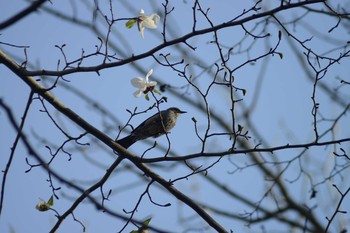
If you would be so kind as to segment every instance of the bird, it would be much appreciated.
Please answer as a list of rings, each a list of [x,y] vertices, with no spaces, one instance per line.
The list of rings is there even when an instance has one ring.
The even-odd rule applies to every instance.
[[[131,132],[131,134],[121,139],[115,141],[126,149],[128,148],[136,142],[140,140],[143,140],[147,138],[152,137],[156,138],[163,135],[167,133],[175,126],[178,116],[187,112],[181,110],[175,107],[171,107],[166,110],[163,110],[159,112],[150,117],[143,122]]]

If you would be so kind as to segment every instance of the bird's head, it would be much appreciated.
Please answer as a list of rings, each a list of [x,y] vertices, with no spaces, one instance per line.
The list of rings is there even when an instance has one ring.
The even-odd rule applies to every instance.
[[[174,107],[170,108],[167,110],[172,111],[178,115],[185,113],[188,113],[186,111],[182,111],[178,108]]]

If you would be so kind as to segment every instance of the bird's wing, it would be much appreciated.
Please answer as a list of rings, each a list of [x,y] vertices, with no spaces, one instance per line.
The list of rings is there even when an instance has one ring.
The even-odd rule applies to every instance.
[[[143,132],[148,132],[148,136],[160,136],[159,133],[160,131],[159,126],[160,120],[159,112],[158,112],[156,113],[147,119],[138,126],[132,131],[132,134],[137,135],[142,135],[146,134]],[[161,113],[163,117],[163,111],[160,112]],[[141,131],[142,129],[142,133]],[[163,131],[162,129],[161,131]]]

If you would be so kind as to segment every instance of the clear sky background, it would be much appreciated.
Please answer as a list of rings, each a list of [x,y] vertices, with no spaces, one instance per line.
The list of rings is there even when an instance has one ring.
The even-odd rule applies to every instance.
[[[98,75],[93,72],[72,74],[63,77],[70,82],[60,81],[52,93],[63,103],[91,124],[114,139],[120,126],[127,122],[129,115],[126,109],[146,109],[152,102],[132,95],[135,90],[129,81],[136,76],[144,77],[150,69],[154,70],[151,79],[161,84],[170,84],[174,89],[161,94],[169,98],[163,109],[174,106],[188,112],[181,117],[169,136],[171,140],[172,155],[185,155],[199,152],[201,148],[195,133],[192,117],[196,118],[200,135],[205,133],[207,116],[188,101],[201,99],[195,89],[190,87],[186,81],[170,68],[159,65],[153,58],[149,57],[126,65],[103,70]],[[252,63],[235,72],[235,86],[248,90],[246,95],[236,94],[242,100],[237,105],[236,115],[238,122],[249,130],[249,126],[242,114],[246,109],[252,108],[250,119],[258,133],[250,140],[252,147],[262,141],[270,146],[311,142],[314,138],[311,97],[313,88],[312,77],[308,76],[288,41],[288,36],[283,32],[279,50],[283,55],[282,59],[276,55]],[[31,70],[43,69],[56,70],[59,58],[62,66],[63,58],[57,46],[65,45],[64,50],[69,60],[78,59],[83,49],[86,54],[94,52],[100,43],[98,36],[105,36],[108,30],[101,19],[98,23],[98,32],[53,16],[46,11],[53,10],[70,16],[75,15],[78,21],[92,23],[93,15],[85,1],[53,1],[44,5],[47,10],[40,10],[0,32],[0,42],[16,45],[27,46],[27,57],[33,67],[27,67]],[[33,168],[29,173],[25,158],[29,159],[30,163],[36,163],[20,142],[8,175],[5,193],[5,202],[0,219],[0,232],[48,232],[57,220],[52,212],[40,212],[34,209],[40,198],[47,200],[52,194],[47,178],[47,173],[39,168]],[[55,159],[52,169],[82,187],[88,187],[102,177],[106,169],[115,159],[114,154],[88,135],[81,141],[91,143],[84,151],[70,143],[66,149],[72,154],[72,158],[62,153]],[[188,63],[196,84],[203,92],[210,83],[219,57],[215,44],[209,42],[214,38],[212,33],[189,39],[188,44],[198,48],[193,52],[185,43],[163,49],[154,55],[160,60],[159,54],[170,54],[173,62],[183,60]],[[175,232],[188,228],[205,229],[206,225],[199,219],[192,219],[194,213],[155,184],[150,191],[156,202],[162,204],[171,203],[171,208],[157,207],[144,200],[134,216],[141,220],[151,217],[155,226]],[[231,174],[235,169],[233,163],[244,166],[250,161],[243,155],[225,157],[208,171],[224,184],[256,202],[260,201],[264,189],[270,185],[253,167]],[[335,47],[340,47],[349,41],[349,24],[340,26],[329,36],[322,35],[336,24],[336,20],[311,14],[301,20],[299,25],[285,24],[301,40],[313,39],[307,44],[322,55]],[[123,214],[123,209],[131,211],[146,186],[139,171],[128,168],[126,163],[123,170],[113,175],[104,186],[104,191],[114,190],[106,206]],[[237,67],[248,59],[254,58],[274,47],[278,40],[278,27],[272,21],[266,26],[271,35],[268,39],[254,41],[239,27],[219,30],[222,45],[232,46],[245,38],[243,43],[233,49],[236,53],[229,61],[230,66]],[[145,39],[141,38],[137,28],[125,29],[125,21],[117,21],[112,29],[111,40],[118,48],[109,48],[122,59],[146,52],[162,43],[162,25],[155,30],[145,30]],[[52,123],[45,113],[40,112],[42,104],[36,99],[29,112],[24,131],[39,153],[47,160],[51,157],[45,145],[55,148],[52,143],[61,143],[66,139]],[[200,202],[209,204],[214,197],[216,207],[232,210],[237,214],[252,210],[220,193],[199,174],[175,183],[177,188]],[[11,107],[19,123],[30,92],[29,87],[4,66],[0,64],[0,98]],[[342,179],[336,177],[320,187],[320,195],[310,201],[310,181],[303,177],[296,182],[286,184],[293,192],[293,197],[311,207],[317,205],[329,197],[338,197],[331,185],[335,183],[341,188],[349,187],[349,172],[347,168]],[[123,223],[97,210],[87,202],[74,211],[75,216],[86,225],[86,232],[118,232]],[[175,8],[168,18],[167,39],[171,40],[192,32],[192,1],[169,1]],[[321,174],[329,174],[334,167],[333,146],[323,148],[313,148],[304,154],[302,161],[312,174],[318,174],[312,179],[315,184],[325,179]],[[201,2],[203,9],[210,7],[210,16],[214,25],[227,21],[252,6],[252,1],[218,1],[210,0]],[[162,1],[122,1],[113,1],[114,18],[128,18],[137,16],[141,8],[148,14],[155,12],[161,15],[163,11]],[[0,168],[4,170],[16,133],[1,110],[0,115]],[[226,88],[216,87],[208,96],[210,110],[214,114],[229,119],[229,96]],[[328,70],[327,76],[320,82],[333,90],[340,86],[340,79],[349,79],[350,60],[342,60],[338,65]],[[322,89],[318,87],[317,100],[320,104],[320,112],[325,119],[334,119],[345,109],[334,102]],[[183,165],[167,163],[151,167],[166,179],[174,179],[188,174],[189,170]],[[56,181],[55,185],[62,187],[58,192],[60,199],[55,201],[54,208],[62,214],[79,194]],[[240,232],[262,232],[260,223],[247,228],[244,223],[223,217],[216,218],[225,228]],[[14,0],[0,3],[0,21],[3,21],[27,5],[26,1]],[[50,112],[61,125],[72,135],[76,136],[84,132],[47,104]],[[229,141],[223,142],[217,136],[208,140],[207,152],[223,151],[229,148]],[[338,139],[349,135],[349,117],[344,117],[339,122],[333,136]],[[25,59],[23,49],[0,44],[0,48],[20,63]],[[60,227],[59,232],[82,232],[82,227],[69,216]],[[284,23],[303,15],[304,10],[293,10],[276,14]],[[301,153],[302,149],[279,152],[277,158],[281,161],[288,161]],[[291,164],[284,178],[288,180],[296,179],[300,171],[297,162]],[[321,219],[331,215],[335,205],[318,207],[317,214]],[[112,116],[104,114],[79,97],[82,92]],[[139,155],[152,144],[139,142],[129,149]],[[277,232],[286,232],[283,225],[272,222],[267,229]],[[192,162],[199,166],[209,166],[217,159],[200,159]],[[338,89],[339,96],[348,104],[349,87]],[[271,9],[278,6],[280,1],[263,1],[262,9]],[[203,16],[198,16],[197,29],[210,27]],[[109,14],[108,0],[98,1],[102,13]],[[92,57],[81,65],[88,66],[101,62],[101,57]],[[134,117],[131,123],[136,126],[152,113]],[[329,128],[331,123],[322,120],[319,125],[320,133]],[[344,211],[350,211],[350,202],[348,196],[342,206]],[[163,156],[164,151],[160,149],[152,152],[149,157]],[[214,122],[211,133],[223,131],[221,126]],[[163,137],[156,141],[166,149],[167,139]],[[249,29],[253,29],[257,20],[243,25]],[[272,154],[263,154],[264,159],[274,161]],[[251,44],[255,44],[249,53],[241,52]],[[345,214],[342,221],[345,226],[349,218],[349,214]],[[332,134],[327,134],[322,140],[332,140]],[[92,195],[100,199],[100,191],[95,191]],[[186,224],[178,223],[181,218],[187,218]],[[49,77],[46,82],[49,87],[53,78]],[[327,55],[336,57],[338,50]],[[343,148],[349,151],[349,145],[345,143]],[[135,229],[130,225],[125,232]],[[255,33],[264,26],[259,24]],[[66,85],[77,90],[67,90]]]

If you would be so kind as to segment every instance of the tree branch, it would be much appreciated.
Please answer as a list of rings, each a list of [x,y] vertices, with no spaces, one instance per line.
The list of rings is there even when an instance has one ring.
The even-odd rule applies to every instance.
[[[190,38],[205,34],[218,31],[218,30],[230,27],[236,26],[240,26],[247,22],[275,14],[275,13],[302,6],[323,2],[326,0],[311,0],[307,1],[304,1],[282,5],[271,10],[257,14],[254,14],[240,20],[233,21],[227,22],[211,27],[199,30],[194,31],[183,36],[170,41],[165,42],[144,53],[138,55],[134,55],[130,57],[120,61],[108,63],[103,63],[99,65],[93,66],[79,66],[75,68],[71,68],[59,71],[51,70],[41,70],[33,71],[23,70],[23,75],[28,76],[39,76],[43,75],[52,76],[62,76],[78,72],[98,72],[104,69],[121,66],[139,60],[146,58],[167,47],[177,44],[185,43]]]
[[[139,157],[130,153],[102,132],[87,122],[73,111],[65,106],[51,94],[38,83],[33,77],[27,76],[23,73],[23,69],[10,58],[6,54],[0,50],[0,62],[3,63],[19,77],[26,83],[30,86],[33,92],[37,93],[50,103],[55,108],[70,119],[75,123],[88,132],[97,138],[101,141],[106,145],[115,151],[121,156],[131,161],[141,170],[148,176],[157,182],[171,193],[178,199],[186,204],[196,212],[211,226],[219,232],[226,232],[226,230],[218,223],[207,213],[192,199],[188,197],[179,191],[174,187],[167,181],[140,162]],[[75,206],[70,207],[75,209]]]
[[[15,15],[6,20],[5,21],[0,23],[0,30],[4,29],[5,28],[14,24],[28,15],[35,11],[44,3],[50,0],[38,0],[34,2],[29,6]]]

